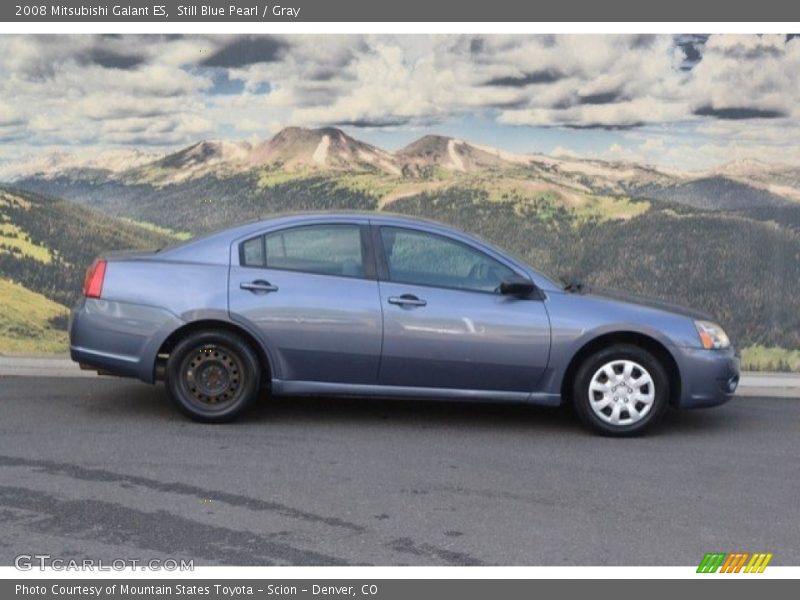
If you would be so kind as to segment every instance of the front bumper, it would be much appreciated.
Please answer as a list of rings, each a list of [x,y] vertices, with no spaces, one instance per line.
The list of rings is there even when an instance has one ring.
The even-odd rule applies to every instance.
[[[677,403],[678,408],[698,408],[714,406],[725,403],[733,397],[739,382],[740,370],[740,360],[733,347],[723,350],[708,350],[696,348],[678,348],[675,357],[678,362],[681,375],[682,387]]]

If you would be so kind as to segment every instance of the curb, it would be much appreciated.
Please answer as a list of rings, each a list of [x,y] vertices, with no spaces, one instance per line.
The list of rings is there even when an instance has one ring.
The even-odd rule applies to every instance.
[[[65,355],[49,356],[16,356],[0,355],[0,377],[50,377],[73,378],[93,378],[100,377],[93,371],[82,370]],[[743,397],[757,397],[800,398],[800,374],[785,373],[743,372],[736,395]]]
[[[0,355],[0,377],[57,377],[70,378],[81,377],[88,378],[99,377],[94,371],[82,371],[79,366],[66,356],[14,356]]]

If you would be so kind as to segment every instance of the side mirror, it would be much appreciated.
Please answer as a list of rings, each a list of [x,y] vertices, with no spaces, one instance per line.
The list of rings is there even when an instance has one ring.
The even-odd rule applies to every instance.
[[[528,279],[524,277],[516,275],[512,275],[501,282],[500,287],[500,293],[504,295],[509,295],[522,297],[526,297],[532,294],[536,288],[534,284]]]

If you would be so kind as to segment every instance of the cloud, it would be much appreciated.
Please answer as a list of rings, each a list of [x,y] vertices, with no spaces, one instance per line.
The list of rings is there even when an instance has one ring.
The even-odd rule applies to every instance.
[[[260,63],[279,62],[290,45],[275,36],[263,35],[261,36],[251,36],[236,38],[215,51],[211,55],[200,62],[201,65],[211,67],[240,67]]]
[[[199,117],[182,115],[143,119],[135,117],[104,122],[101,128],[103,138],[111,142],[125,144],[134,143],[154,146],[161,145],[170,145],[205,135],[213,130],[213,125],[209,120]]]
[[[584,95],[579,95],[578,100],[579,104],[611,104],[625,99],[619,90],[616,91],[602,92]]]
[[[199,135],[216,137],[264,135],[286,125],[317,126],[336,125],[360,129],[368,137],[377,131],[417,130],[457,122],[481,121],[483,127],[531,133],[532,141],[546,128],[548,140],[537,147],[586,148],[573,139],[604,140],[591,146],[598,152],[614,143],[652,160],[678,161],[680,153],[700,160],[698,148],[706,147],[705,161],[713,151],[745,152],[748,147],[772,155],[796,154],[797,124],[800,120],[800,38],[782,35],[691,35],[355,35],[13,36],[0,36],[0,136],[27,146],[129,144],[164,145],[196,142]],[[665,140],[662,146],[644,144],[647,138]]]
[[[721,108],[715,108],[709,105],[705,105],[694,110],[694,114],[700,116],[709,116],[724,119],[736,120],[751,119],[772,119],[784,117],[788,115],[782,111],[750,107],[737,106]]]
[[[663,137],[649,137],[642,143],[641,148],[644,151],[655,151],[663,149],[665,144]]]
[[[580,154],[574,150],[570,148],[562,146],[555,146],[550,153],[553,157],[570,158],[576,158],[580,156]]]
[[[338,126],[349,126],[357,128],[381,128],[396,127],[408,124],[411,119],[355,119],[357,120],[345,121],[341,121],[335,124]]]
[[[235,123],[235,128],[240,131],[249,132],[262,132],[260,133],[270,132],[274,130],[273,124],[266,123],[250,118],[243,118]]]
[[[143,55],[121,53],[101,47],[95,47],[88,50],[83,57],[86,63],[95,64],[104,68],[128,70],[133,69],[144,63],[146,59]]]
[[[604,151],[602,155],[604,159],[612,161],[638,162],[642,162],[642,155],[630,149],[625,147],[618,143],[613,143]]]
[[[684,34],[675,36],[675,45],[682,50],[685,55],[680,68],[683,70],[691,70],[702,58],[705,44],[709,37],[707,34]]]
[[[710,37],[705,44],[702,60],[695,67],[684,91],[692,106],[694,115],[709,118],[730,120],[796,118],[800,117],[800,39],[787,40],[784,35],[726,35]]]
[[[0,101],[0,127],[7,127],[25,124],[25,120],[18,109],[6,102]]]
[[[546,83],[552,83],[563,78],[563,75],[556,70],[544,70],[527,73],[517,76],[511,75],[500,77],[494,77],[483,84],[489,86],[510,87],[525,87],[532,85]]]

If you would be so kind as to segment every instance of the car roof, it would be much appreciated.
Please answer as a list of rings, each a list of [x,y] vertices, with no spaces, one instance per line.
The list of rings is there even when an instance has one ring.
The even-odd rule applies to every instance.
[[[210,260],[211,256],[218,255],[221,247],[226,247],[235,240],[258,234],[269,228],[327,221],[334,222],[339,221],[422,226],[426,229],[442,231],[474,238],[464,231],[431,220],[392,213],[378,213],[370,211],[340,211],[310,211],[277,213],[265,218],[258,218],[220,230],[196,237],[161,251],[162,256],[178,259]]]
[[[551,286],[555,285],[548,278],[531,267],[490,242],[461,229],[429,219],[389,212],[359,211],[354,210],[348,211],[325,211],[290,212],[271,215],[266,218],[255,219],[214,233],[192,239],[179,245],[164,250],[161,256],[165,259],[227,264],[231,243],[261,234],[268,228],[326,222],[355,222],[402,226],[409,225],[434,233],[438,232],[482,247],[489,252],[502,257],[535,276],[540,287],[542,281],[547,281]]]
[[[419,217],[404,215],[398,213],[350,210],[352,211],[301,211],[277,213],[264,218],[257,218],[204,235],[193,238],[183,245],[209,242],[214,239],[225,238],[232,241],[241,237],[260,232],[266,227],[295,224],[300,225],[307,222],[332,221],[359,221],[386,224],[407,224],[428,227],[457,233],[465,235],[471,235],[461,229],[432,220]]]
[[[265,218],[259,218],[242,225],[260,225],[271,224],[277,221],[295,221],[300,222],[314,220],[314,221],[327,219],[336,220],[362,219],[366,221],[385,223],[404,223],[435,226],[433,227],[450,229],[454,231],[463,231],[455,227],[433,220],[420,217],[385,211],[378,212],[363,210],[331,210],[327,211],[295,211],[275,214]]]

